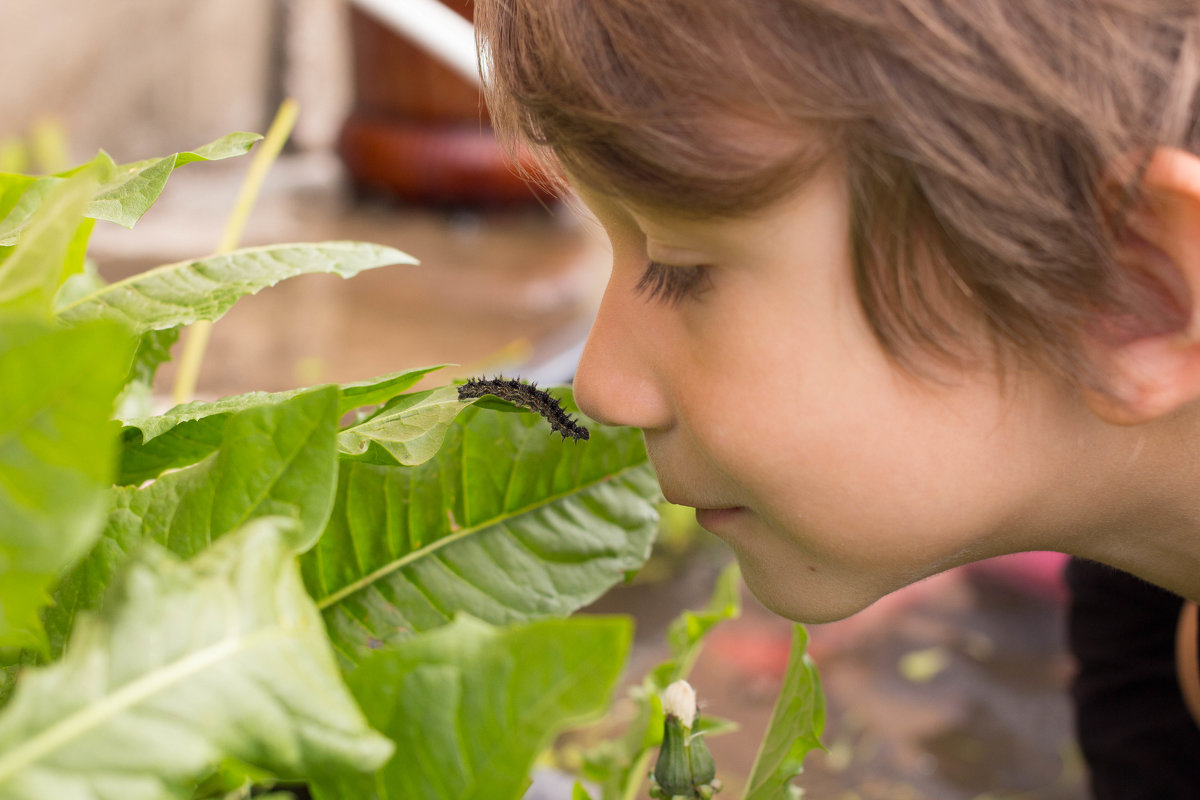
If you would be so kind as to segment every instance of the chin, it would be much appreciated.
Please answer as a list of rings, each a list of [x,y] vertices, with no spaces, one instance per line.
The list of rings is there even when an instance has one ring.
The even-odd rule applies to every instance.
[[[875,596],[863,597],[847,591],[842,586],[835,590],[825,586],[825,582],[817,579],[806,580],[802,578],[784,581],[764,574],[738,559],[741,563],[743,578],[749,590],[765,608],[786,619],[805,624],[819,624],[839,621],[862,610],[879,598]]]

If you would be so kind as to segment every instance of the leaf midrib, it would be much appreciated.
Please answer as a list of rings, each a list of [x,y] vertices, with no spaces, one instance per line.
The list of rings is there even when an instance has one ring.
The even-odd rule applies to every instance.
[[[243,636],[226,636],[211,646],[196,652],[125,685],[117,691],[86,706],[0,756],[0,785],[24,768],[32,764],[112,718],[176,683],[241,652],[289,635],[285,628],[271,628]]]
[[[594,481],[579,485],[557,494],[541,498],[536,502],[491,518],[483,523],[454,532],[423,547],[408,553],[335,592],[316,601],[317,608],[322,612],[361,590],[365,589],[407,565],[448,545],[486,529],[494,527],[516,517],[574,495],[579,494],[595,486],[617,479],[626,473],[644,466],[644,459],[636,463],[627,465]]]
[[[103,296],[111,293],[120,288],[132,288],[147,278],[216,258],[223,257],[238,256],[260,252],[300,247],[318,247],[328,249],[340,246],[347,249],[346,245],[359,243],[337,242],[321,242],[319,243],[285,243],[242,248],[223,254],[217,254],[165,264],[133,275],[105,286],[79,298],[57,309],[56,315],[61,316],[86,303],[102,300]]]

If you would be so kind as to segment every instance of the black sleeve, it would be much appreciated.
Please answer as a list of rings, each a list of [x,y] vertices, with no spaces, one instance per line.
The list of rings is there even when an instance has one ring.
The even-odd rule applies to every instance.
[[[1200,796],[1200,731],[1185,707],[1175,672],[1174,650],[1175,630],[1183,602],[1180,597],[1113,568],[1074,558],[1065,571],[1071,595],[1068,622],[1069,647],[1077,662],[1077,673],[1071,688],[1077,735],[1091,774],[1092,789],[1095,800],[1197,800]]]

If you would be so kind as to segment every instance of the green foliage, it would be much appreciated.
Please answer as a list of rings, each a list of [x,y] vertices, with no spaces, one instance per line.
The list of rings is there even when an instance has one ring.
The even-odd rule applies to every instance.
[[[280,404],[253,407],[233,416],[228,425],[229,443],[212,456],[194,466],[171,473],[143,487],[122,487],[114,492],[111,509],[99,543],[59,584],[46,618],[53,654],[57,656],[78,612],[95,607],[129,554],[146,541],[153,541],[184,557],[194,556],[219,537],[257,516],[286,515],[299,521],[294,546],[297,551],[307,548],[323,529],[331,511],[336,477],[334,450],[337,392],[333,386],[301,393]]]
[[[18,240],[15,233],[11,235],[12,247],[5,248],[0,266],[0,306],[6,306],[10,312],[19,309],[43,314],[48,311],[54,294],[65,279],[82,268],[82,246],[91,230],[91,224],[81,219],[81,215],[110,168],[101,163],[82,170],[73,176],[45,186],[37,204],[30,212],[23,229],[24,235]]]
[[[604,429],[591,443],[562,443],[537,416],[466,409],[449,426],[442,449],[431,460],[414,468],[343,461],[331,523],[315,547],[301,558],[307,586],[322,609],[338,652],[351,664],[379,644],[445,624],[460,610],[496,624],[567,614],[590,601],[646,560],[652,541],[658,492],[639,433],[626,429]]]
[[[655,749],[662,744],[665,720],[659,695],[673,682],[686,679],[702,648],[705,636],[721,621],[737,618],[740,614],[740,572],[736,564],[730,564],[718,577],[708,604],[700,611],[685,611],[668,626],[668,635],[671,657],[654,667],[628,694],[635,710],[625,733],[621,738],[604,742],[584,754],[584,775],[600,784],[603,800],[623,800],[634,797],[646,777]],[[736,729],[736,725],[724,721],[707,718],[697,723],[697,730],[714,735]]]
[[[121,465],[116,481],[121,484],[138,484],[156,477],[164,471],[193,464],[218,449],[225,439],[226,424],[234,414],[252,409],[279,406],[310,389],[299,389],[274,393],[256,392],[228,397],[209,402],[192,402],[179,405],[160,415],[123,420]],[[428,373],[440,368],[435,366],[391,374],[374,380],[347,384],[338,388],[337,417],[362,406],[380,403],[410,388]]]
[[[327,785],[362,782],[399,797],[418,774],[400,765],[375,773],[399,741],[424,743],[440,777],[453,768],[484,797],[520,794],[536,754],[556,731],[604,708],[629,647],[629,624],[620,620],[557,621],[639,567],[649,551],[658,492],[638,433],[615,430],[583,446],[565,446],[533,415],[474,410],[452,387],[411,392],[434,367],[403,371],[374,380],[187,404],[158,415],[148,413],[151,383],[184,324],[219,318],[238,299],[294,275],[321,272],[349,277],[362,270],[415,261],[394,249],[351,242],[263,246],[160,267],[111,285],[81,267],[94,218],[132,225],[157,197],[171,171],[183,163],[243,153],[256,137],[238,134],[192,152],[118,167],[104,154],[81,168],[50,177],[0,176],[0,441],[0,798],[238,798],[296,779]],[[433,660],[488,727],[469,749],[430,748],[466,708],[431,704],[428,694],[373,696],[371,684],[355,677],[358,699],[386,717],[386,738],[370,730],[341,673],[370,655],[354,675],[407,669],[419,683]],[[501,630],[468,618],[448,624],[460,612],[515,625]],[[486,743],[504,742],[502,758]]]
[[[37,614],[47,597],[47,591],[58,572],[89,549],[99,532],[106,509],[116,430],[108,421],[111,404],[126,369],[129,353],[124,332],[110,323],[94,323],[68,331],[32,321],[0,318],[0,449],[0,647],[45,647],[45,638]]]
[[[158,198],[175,168],[197,161],[219,160],[246,153],[261,136],[250,133],[233,133],[194,150],[117,166],[108,154],[102,151],[88,164],[54,176],[37,177],[7,173],[0,174],[0,238],[0,246],[14,246],[24,235],[34,216],[49,194],[58,186],[81,173],[94,169],[101,171],[101,180],[92,188],[79,215],[90,219],[109,220],[131,229]]]
[[[394,745],[369,729],[343,685],[317,612],[303,588],[288,543],[290,521],[263,517],[185,564],[160,548],[145,547],[113,586],[103,613],[79,619],[62,661],[26,673],[0,716],[0,796],[8,800],[42,800],[49,797],[121,797],[130,800],[190,797],[192,784],[220,758],[229,755],[282,774],[374,769],[389,757]]]
[[[314,272],[342,275],[415,260],[395,249],[354,242],[276,245],[167,265],[107,286],[86,263],[86,245],[95,219],[132,226],[157,198],[175,167],[245,153],[257,136],[237,133],[196,150],[118,167],[104,152],[80,168],[45,177],[0,174],[0,511],[0,798],[240,800],[307,781],[324,797],[519,798],[536,757],[558,730],[599,714],[607,704],[630,644],[630,623],[615,619],[560,620],[639,568],[649,553],[660,497],[639,431],[596,427],[587,442],[562,442],[539,417],[484,399],[459,400],[454,385],[411,391],[438,366],[403,371],[362,382],[239,395],[152,413],[150,387],[185,324],[220,318],[238,299],[290,277]],[[600,769],[605,791],[637,789],[662,727],[656,691],[689,671],[708,629],[738,612],[736,573],[724,575],[707,610],[683,616],[670,630],[672,656],[635,691],[640,717]],[[772,787],[803,755],[783,745],[806,710],[796,687],[764,754],[761,786]]]
[[[819,738],[824,726],[825,716],[824,698],[815,666],[806,653],[807,635],[803,627],[797,624],[793,629],[792,649],[782,688],[748,782],[744,800],[794,800],[802,796],[802,791],[789,782],[802,771],[802,762],[808,752],[821,747]]]
[[[529,782],[528,773],[538,753],[561,727],[597,716],[604,710],[629,648],[632,631],[628,619],[585,617],[568,620],[547,620],[499,630],[468,617],[458,617],[453,623],[431,632],[410,638],[366,657],[348,679],[351,690],[366,711],[371,724],[389,736],[397,745],[395,757],[372,779],[352,776],[316,783],[317,798],[421,798],[425,800],[519,800]]]
[[[72,323],[98,318],[117,319],[138,333],[176,328],[201,320],[218,320],[240,297],[255,293],[284,279],[304,274],[329,273],[349,278],[364,270],[401,263],[415,263],[411,257],[393,248],[357,242],[329,242],[320,244],[294,244],[247,248],[203,259],[165,265],[110,285],[60,306],[56,311],[63,322]]]

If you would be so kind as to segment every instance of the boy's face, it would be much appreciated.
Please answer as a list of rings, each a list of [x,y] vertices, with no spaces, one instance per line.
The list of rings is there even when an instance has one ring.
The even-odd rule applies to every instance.
[[[840,167],[831,163],[798,193],[750,218],[711,222],[684,221],[656,215],[581,190],[581,197],[607,231],[613,248],[613,272],[575,380],[576,397],[585,413],[605,423],[641,427],[665,495],[672,502],[698,508],[698,522],[734,548],[750,589],[773,611],[801,621],[829,621],[853,613],[894,589],[951,566],[995,554],[1052,545],[1055,533],[1088,512],[1089,501],[1070,479],[1088,468],[1082,445],[1095,421],[1071,389],[1039,372],[1013,371],[1005,394],[990,370],[940,376],[940,382],[913,377],[889,360],[872,334],[856,296],[851,265],[846,191]],[[651,259],[680,269],[651,274],[676,301],[652,298],[637,289]]]

